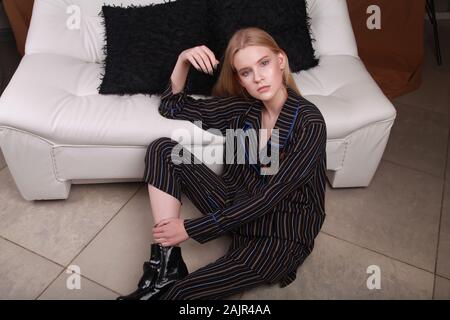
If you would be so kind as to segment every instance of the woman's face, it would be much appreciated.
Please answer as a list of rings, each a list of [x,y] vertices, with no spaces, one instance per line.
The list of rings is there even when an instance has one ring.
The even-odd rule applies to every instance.
[[[282,53],[276,54],[266,47],[260,46],[249,46],[238,51],[234,57],[234,65],[237,71],[237,76],[240,83],[247,91],[251,95],[255,98],[263,101],[270,100],[275,96],[278,91],[284,87],[283,82],[283,70],[285,67],[285,60]],[[270,86],[266,91],[258,91],[258,89],[265,86]]]

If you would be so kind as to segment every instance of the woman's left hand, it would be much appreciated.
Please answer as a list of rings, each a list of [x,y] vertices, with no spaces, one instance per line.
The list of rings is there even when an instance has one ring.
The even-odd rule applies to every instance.
[[[173,246],[177,245],[182,242],[187,240],[189,237],[184,227],[184,219],[176,218],[165,219],[160,221],[153,229],[153,237],[155,242],[159,243],[163,246]]]

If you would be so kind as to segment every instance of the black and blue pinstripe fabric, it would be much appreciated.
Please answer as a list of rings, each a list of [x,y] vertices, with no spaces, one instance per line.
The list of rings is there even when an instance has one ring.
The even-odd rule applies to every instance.
[[[177,142],[169,138],[160,138],[152,142],[148,147],[145,159],[144,181],[173,196],[181,201],[181,192],[185,193],[204,216],[185,220],[184,225],[189,236],[202,244],[223,235],[231,235],[232,242],[226,255],[214,262],[197,270],[173,286],[164,299],[218,299],[264,283],[279,283],[282,288],[295,280],[297,269],[313,250],[315,238],[322,227],[325,217],[326,163],[326,148],[327,134],[325,121],[319,109],[312,103],[288,87],[288,97],[273,129],[278,129],[278,144],[269,139],[264,148],[269,155],[271,148],[277,148],[281,154],[278,172],[273,175],[261,175],[262,166],[259,155],[255,163],[237,163],[237,149],[226,150],[225,155],[230,153],[236,162],[230,164],[224,162],[224,173],[219,177],[203,163],[194,162],[195,156],[183,147],[182,156],[191,159],[190,163],[173,164],[170,154]],[[186,94],[188,83],[180,93],[173,94],[170,80],[161,97],[159,112],[166,118],[202,122],[203,130],[218,129],[225,137],[227,129],[254,129],[257,133],[261,127],[261,111],[264,106],[261,100],[236,97],[196,99]],[[245,147],[247,161],[249,147]]]

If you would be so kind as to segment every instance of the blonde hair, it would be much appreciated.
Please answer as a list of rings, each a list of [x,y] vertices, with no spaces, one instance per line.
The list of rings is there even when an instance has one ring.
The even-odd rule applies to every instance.
[[[283,81],[286,86],[291,88],[300,96],[300,91],[297,86],[290,70],[287,54],[278,45],[271,35],[259,28],[255,27],[247,27],[236,31],[230,39],[224,54],[221,70],[217,81],[212,90],[212,95],[217,97],[238,96],[248,99],[252,97],[243,86],[242,87],[238,80],[238,75],[233,63],[235,54],[241,49],[243,49],[249,46],[263,46],[269,49],[275,54],[282,53],[284,56],[286,61],[286,65],[283,71]]]

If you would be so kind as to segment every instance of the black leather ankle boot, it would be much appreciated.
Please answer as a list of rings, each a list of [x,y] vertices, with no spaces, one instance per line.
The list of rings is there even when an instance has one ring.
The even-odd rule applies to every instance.
[[[177,280],[181,280],[188,275],[188,270],[186,265],[182,258],[181,252],[181,248],[176,246],[174,247],[165,247],[161,246],[161,261],[160,268],[158,271],[158,275],[155,282],[150,291],[143,295],[141,299],[146,300],[156,300],[160,298]]]
[[[138,300],[140,299],[149,292],[153,292],[153,287],[156,281],[161,263],[161,245],[156,243],[152,243],[151,248],[150,261],[144,262],[143,267],[144,272],[138,284],[138,288],[132,293],[128,295],[124,296],[119,296],[116,300]]]

